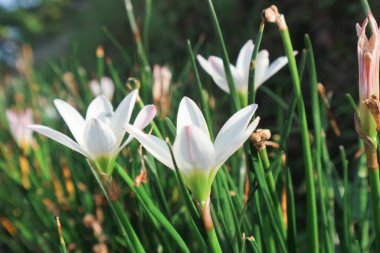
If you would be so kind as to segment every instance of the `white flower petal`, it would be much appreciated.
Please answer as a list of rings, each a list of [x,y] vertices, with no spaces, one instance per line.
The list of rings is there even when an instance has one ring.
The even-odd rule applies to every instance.
[[[113,111],[113,109],[112,105],[108,99],[103,95],[99,95],[101,96],[96,97],[90,104],[87,110],[86,117],[86,121],[92,118],[106,118],[111,116]]]
[[[184,127],[191,125],[197,126],[199,128],[205,133],[205,135],[209,137],[209,133],[207,125],[204,117],[201,111],[194,101],[187,97],[184,97],[181,101],[179,107],[177,115],[177,132],[178,132]]]
[[[102,157],[111,158],[113,154],[116,149],[116,139],[113,132],[105,123],[100,120],[96,118],[92,118],[87,122],[84,133],[84,141],[87,151],[93,160],[97,160],[97,159]]]
[[[169,148],[166,143],[162,140],[155,136],[146,134],[144,133],[136,127],[128,124],[126,127],[126,131],[140,142],[142,146],[158,160],[166,166],[174,170],[174,167],[172,159]]]
[[[64,101],[57,99],[53,101],[59,113],[64,120],[72,134],[77,142],[81,145],[83,144],[83,134],[85,125],[85,121],[78,111],[69,104]]]
[[[238,150],[251,135],[252,133],[256,128],[259,122],[260,118],[261,117],[256,117],[255,120],[250,123],[242,135],[240,135],[236,138],[235,138],[230,142],[228,144],[224,150],[217,155],[215,164],[216,163],[215,167],[219,167],[221,165],[231,156]]]
[[[72,139],[65,135],[55,130],[45,126],[39,125],[33,125],[29,126],[30,129],[56,141],[63,145],[64,145],[79,153],[80,153],[85,156],[88,157],[87,152],[82,148],[75,142]]]
[[[250,70],[251,60],[254,48],[254,45],[252,40],[248,40],[241,49],[238,56],[236,66],[237,70],[241,73],[244,79],[248,83],[249,72]]]
[[[135,120],[133,126],[141,130],[143,129],[152,121],[156,114],[156,109],[154,105],[147,105],[140,111]],[[127,145],[133,140],[133,136],[131,134],[127,139],[120,147],[117,152],[119,152]]]
[[[257,108],[257,104],[252,104],[240,110],[233,115],[223,126],[219,132],[215,140],[214,144],[216,155],[218,161],[222,161],[232,155],[231,150],[235,152],[240,146],[236,147],[233,145],[240,142],[239,140],[243,138],[248,125]]]
[[[283,56],[278,58],[272,63],[271,63],[264,76],[263,75],[262,83],[263,83],[276,73],[288,63],[288,59],[287,56]]]
[[[266,50],[261,50],[258,54],[256,58],[256,64],[254,82],[255,80],[255,89],[257,89],[263,82],[264,77],[267,71],[269,64],[269,52]]]
[[[214,69],[214,68],[209,61],[208,61],[200,55],[199,56],[198,54],[197,59],[203,69],[211,76],[213,80],[219,87],[220,88],[227,93],[229,93],[229,89],[227,81],[223,70],[223,74],[221,74]]]
[[[178,130],[176,138],[173,145],[173,151],[178,167],[183,174],[187,175],[193,171],[196,170],[202,171],[206,173],[209,173],[213,167],[214,163],[215,153],[213,145],[209,137],[201,129],[196,126],[192,125],[188,125]]]
[[[138,90],[136,89],[135,89],[122,100],[112,117],[110,124],[112,130],[113,130],[115,137],[119,140],[123,139],[124,131],[124,126],[129,123],[138,94]]]
[[[241,74],[236,67],[230,64],[230,68],[233,79],[237,89],[244,92],[247,89],[248,85],[248,78],[245,82],[242,72]],[[225,74],[223,61],[221,58],[213,56],[209,56],[209,61],[212,67],[215,71],[217,73],[221,76],[223,76],[223,80],[228,80],[226,78],[226,74]],[[214,80],[219,87],[223,89],[223,88],[216,82],[221,80],[215,80],[214,78]],[[227,85],[227,89],[228,85],[227,81],[225,81],[225,84],[223,82],[222,85],[226,85]],[[229,88],[228,90],[228,94],[229,92]]]

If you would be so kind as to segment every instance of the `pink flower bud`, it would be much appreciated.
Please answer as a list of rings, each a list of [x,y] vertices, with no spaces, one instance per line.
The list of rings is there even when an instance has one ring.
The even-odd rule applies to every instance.
[[[153,80],[154,78],[153,87],[153,99],[156,106],[159,110],[161,117],[165,117],[170,109],[170,97],[169,92],[172,75],[168,67],[164,66],[156,65],[154,66],[153,75]]]
[[[358,55],[359,71],[359,86],[360,100],[364,100],[369,98],[374,95],[379,99],[379,73],[380,41],[380,32],[376,22],[371,12],[368,16],[363,23],[361,27],[357,24],[356,26],[358,38],[357,51]],[[368,39],[366,35],[366,28],[369,20],[372,36]]]

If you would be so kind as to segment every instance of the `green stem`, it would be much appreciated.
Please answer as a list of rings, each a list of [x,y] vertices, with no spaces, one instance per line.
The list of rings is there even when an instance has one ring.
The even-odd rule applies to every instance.
[[[369,253],[369,229],[368,208],[368,175],[365,158],[365,155],[361,155],[358,161],[358,167],[356,176],[358,180],[359,194],[359,224],[358,222],[359,228],[360,248],[362,253]],[[361,140],[359,142],[358,149],[363,148],[363,144]]]
[[[210,229],[212,230],[207,230],[207,233],[210,246],[212,250],[212,252],[217,253],[222,252],[217,236],[215,230],[215,228]]]
[[[122,208],[118,202],[114,205],[114,203],[110,200],[106,191],[96,171],[89,161],[88,162],[89,166],[93,175],[96,180],[97,183],[104,195],[109,205],[123,236],[126,242],[132,251],[137,252],[145,252],[145,251],[142,245],[133,228],[128,219],[129,218],[123,219],[125,224],[122,223],[122,219],[119,215],[118,212],[118,208]]]
[[[277,214],[281,222],[280,227],[282,231],[283,234],[286,235],[286,229],[285,225],[283,221],[282,210],[280,202],[278,196],[277,196],[275,179],[274,179],[272,171],[270,169],[270,164],[269,159],[266,148],[265,148],[261,150],[260,149],[259,154],[264,168],[267,172],[267,177],[266,179],[272,200],[277,212]]]
[[[143,45],[145,46],[145,50],[148,51],[149,33],[150,24],[152,7],[152,0],[146,0],[145,3],[145,12],[143,28]]]
[[[212,252],[215,253],[222,253],[222,250],[220,246],[218,238],[216,234],[214,224],[213,226],[213,223],[211,227],[206,225],[206,221],[205,224],[204,222],[208,238],[209,246]],[[205,221],[205,217],[207,217],[206,219],[212,219],[211,215],[210,210],[210,198],[209,200],[201,203],[200,204],[203,214],[202,214],[204,221]],[[211,221],[207,221],[208,224],[212,223],[212,220]]]
[[[158,208],[155,205],[150,198],[146,193],[142,187],[134,187],[133,180],[129,176],[119,164],[117,164],[116,169],[119,174],[122,178],[127,184],[130,189],[135,193],[139,201],[147,211],[149,215],[162,225],[163,229],[167,231],[172,238],[177,244],[180,248],[182,252],[190,252],[182,238],[171,224]]]
[[[132,32],[133,33],[135,44],[136,42],[138,56],[142,66],[141,65],[142,77],[142,86],[141,88],[145,96],[144,98],[149,100],[144,100],[146,101],[150,101],[151,99],[151,92],[152,82],[151,84],[152,76],[151,69],[149,63],[147,55],[145,51],[145,49],[141,40],[140,32],[137,25],[133,10],[133,6],[131,0],[125,0],[125,3],[127,14]]]
[[[234,108],[237,112],[240,108],[240,103],[236,88],[232,74],[230,67],[230,63],[228,55],[224,41],[222,33],[216,13],[213,5],[212,0],[207,0],[212,19],[213,24],[216,31],[218,40],[221,47],[222,53],[222,58],[228,84],[229,89],[234,103]]]
[[[372,201],[374,220],[374,224],[376,239],[376,252],[380,252],[380,187],[379,174],[379,170],[378,168],[376,169],[369,169],[369,174],[371,190]]]
[[[256,36],[256,37],[253,54],[252,53],[251,66],[249,76],[249,80],[248,85],[249,83],[248,92],[248,104],[253,104],[255,101],[256,90],[255,89],[255,76],[256,62],[256,58],[258,54],[263,34],[265,25],[266,24],[263,20],[260,24],[259,30]]]
[[[100,45],[97,49],[97,74],[98,80],[100,83],[100,79],[104,76],[104,56],[103,47],[102,49]],[[98,54],[98,50],[102,52],[103,53]]]
[[[351,248],[350,229],[350,218],[349,211],[350,213],[349,196],[349,192],[348,171],[348,162],[346,158],[345,148],[342,146],[339,147],[340,151],[340,154],[344,172],[343,175],[344,188],[343,203],[343,246],[344,252],[351,253]]]
[[[296,242],[297,237],[296,224],[296,213],[294,195],[293,187],[290,169],[289,167],[286,167],[286,185],[287,207],[288,227],[287,240],[288,252],[297,253]]]
[[[281,36],[283,41],[285,51],[289,61],[289,66],[290,72],[292,79],[298,108],[301,131],[302,146],[305,166],[306,174],[307,198],[307,210],[308,238],[310,243],[309,248],[311,253],[315,253],[319,252],[318,228],[317,215],[316,200],[314,180],[314,175],[312,158],[310,144],[308,127],[303,97],[301,92],[300,81],[297,68],[295,57],[293,52],[293,48],[290,37],[288,28],[280,29]]]
[[[318,180],[317,181],[320,194],[320,200],[321,216],[322,220],[324,241],[326,252],[334,252],[332,237],[330,233],[327,214],[326,205],[326,190],[323,185],[322,160],[322,129],[320,108],[319,101],[318,92],[317,88],[318,84],[316,68],[313,50],[311,41],[309,36],[305,34],[305,44],[307,49],[308,57],[309,76],[311,88],[311,94],[312,112],[315,137],[314,146],[315,144],[315,152],[314,161],[318,176]]]
[[[366,16],[370,11],[371,13],[371,9],[369,5],[367,0],[361,0],[361,2],[363,9],[365,13]]]

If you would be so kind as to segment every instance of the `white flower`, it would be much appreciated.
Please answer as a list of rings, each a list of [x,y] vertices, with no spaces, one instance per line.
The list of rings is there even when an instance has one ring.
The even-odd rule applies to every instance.
[[[235,67],[231,63],[230,65],[231,72],[238,92],[245,94],[248,92],[248,82],[252,55],[254,48],[253,40],[248,40],[240,50]],[[288,63],[288,60],[286,56],[278,57],[273,63],[269,65],[269,52],[266,50],[260,50],[256,58],[255,81],[255,91],[267,80]],[[202,67],[212,78],[217,85],[224,91],[230,93],[224,69],[223,62],[221,58],[214,56],[210,56],[207,61],[202,55],[197,55],[198,61]]]
[[[250,105],[242,109],[233,115],[224,125],[219,132],[214,142],[212,144],[206,122],[199,108],[191,99],[184,97],[180,104],[177,117],[177,134],[173,146],[174,157],[180,171],[184,177],[187,185],[199,201],[205,201],[210,191],[213,180],[220,166],[247,140],[258,124],[259,118],[250,123],[252,117],[257,108],[256,104]],[[173,163],[168,146],[164,141],[154,136],[146,134],[134,126],[129,125],[125,128],[133,136],[157,159],[168,167],[174,169]]]
[[[12,136],[20,148],[24,149],[28,149],[31,145],[33,141],[32,132],[28,127],[29,125],[33,124],[33,118],[32,109],[28,108],[28,109],[22,111],[16,112],[15,110],[9,109],[6,110],[6,114],[9,124],[9,128]]]
[[[70,105],[62,100],[56,99],[54,103],[58,111],[66,123],[72,134],[76,142],[67,136],[57,131],[45,126],[39,125],[33,125],[29,128],[44,135],[78,152],[92,160],[97,161],[104,161],[108,162],[115,158],[118,153],[133,139],[131,136],[123,142],[125,131],[125,125],[129,123],[136,100],[139,91],[135,90],[123,99],[115,112],[110,102],[106,97],[102,95],[95,98],[88,107],[85,119]],[[156,113],[155,105],[147,105],[140,111],[135,120],[133,125],[138,129],[144,129],[152,120]]]
[[[100,79],[100,83],[98,80],[94,80],[90,81],[89,86],[94,96],[104,95],[105,96],[111,101],[113,97],[114,93],[115,87],[114,83],[111,78],[107,77],[103,77]]]

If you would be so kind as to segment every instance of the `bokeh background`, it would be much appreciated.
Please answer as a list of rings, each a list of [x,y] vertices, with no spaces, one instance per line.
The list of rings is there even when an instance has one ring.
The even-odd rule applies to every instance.
[[[7,87],[9,80],[20,75],[25,54],[33,53],[33,69],[43,79],[45,84],[53,84],[62,78],[56,67],[69,70],[78,62],[90,76],[96,76],[96,48],[102,44],[107,56],[111,58],[120,75],[124,80],[136,74],[137,53],[123,0],[0,0],[0,87]],[[354,130],[351,110],[345,98],[345,93],[351,93],[357,100],[357,74],[356,35],[355,24],[363,21],[365,17],[360,0],[304,0],[270,1],[248,0],[218,0],[214,2],[231,61],[235,61],[240,48],[249,39],[254,39],[259,26],[261,10],[275,3],[286,17],[295,49],[302,51],[305,32],[309,34],[313,42],[319,81],[324,84],[329,95],[332,111],[343,134],[337,138],[330,129],[327,133],[332,157],[338,153],[338,145],[344,143],[350,160],[355,153],[357,140]],[[191,74],[183,78],[184,70],[188,64],[188,55],[186,49],[186,42],[188,38],[202,55],[220,54],[206,1],[194,0],[151,0],[152,10],[148,33],[142,35],[148,55],[150,65],[163,64],[169,66],[173,73],[173,87],[190,96],[196,92],[194,88],[195,82]],[[300,140],[298,136],[290,140],[290,149],[288,158],[295,169],[293,181],[297,187],[296,203],[303,203],[305,197],[303,181],[303,168],[299,153]],[[262,118],[261,127],[271,129],[274,134],[280,121],[273,101],[266,93],[258,90],[257,101],[260,106],[258,113]],[[276,26],[267,24],[261,48],[270,50],[271,60],[285,53]],[[291,84],[287,70],[285,68],[263,85],[281,96],[287,102],[291,96]],[[201,76],[208,91],[217,100],[216,107],[228,107],[228,98],[202,70]],[[145,11],[145,1],[134,2],[134,11],[139,27],[144,23]],[[370,1],[374,16],[380,18],[380,1]],[[309,106],[308,82],[303,82],[306,106]],[[13,105],[18,100],[12,96],[6,100],[6,105]],[[304,225],[304,213],[298,212],[300,225]],[[123,54],[115,44],[115,40],[124,48]],[[221,121],[216,113],[215,118],[216,125]],[[176,114],[174,107],[171,116]]]

